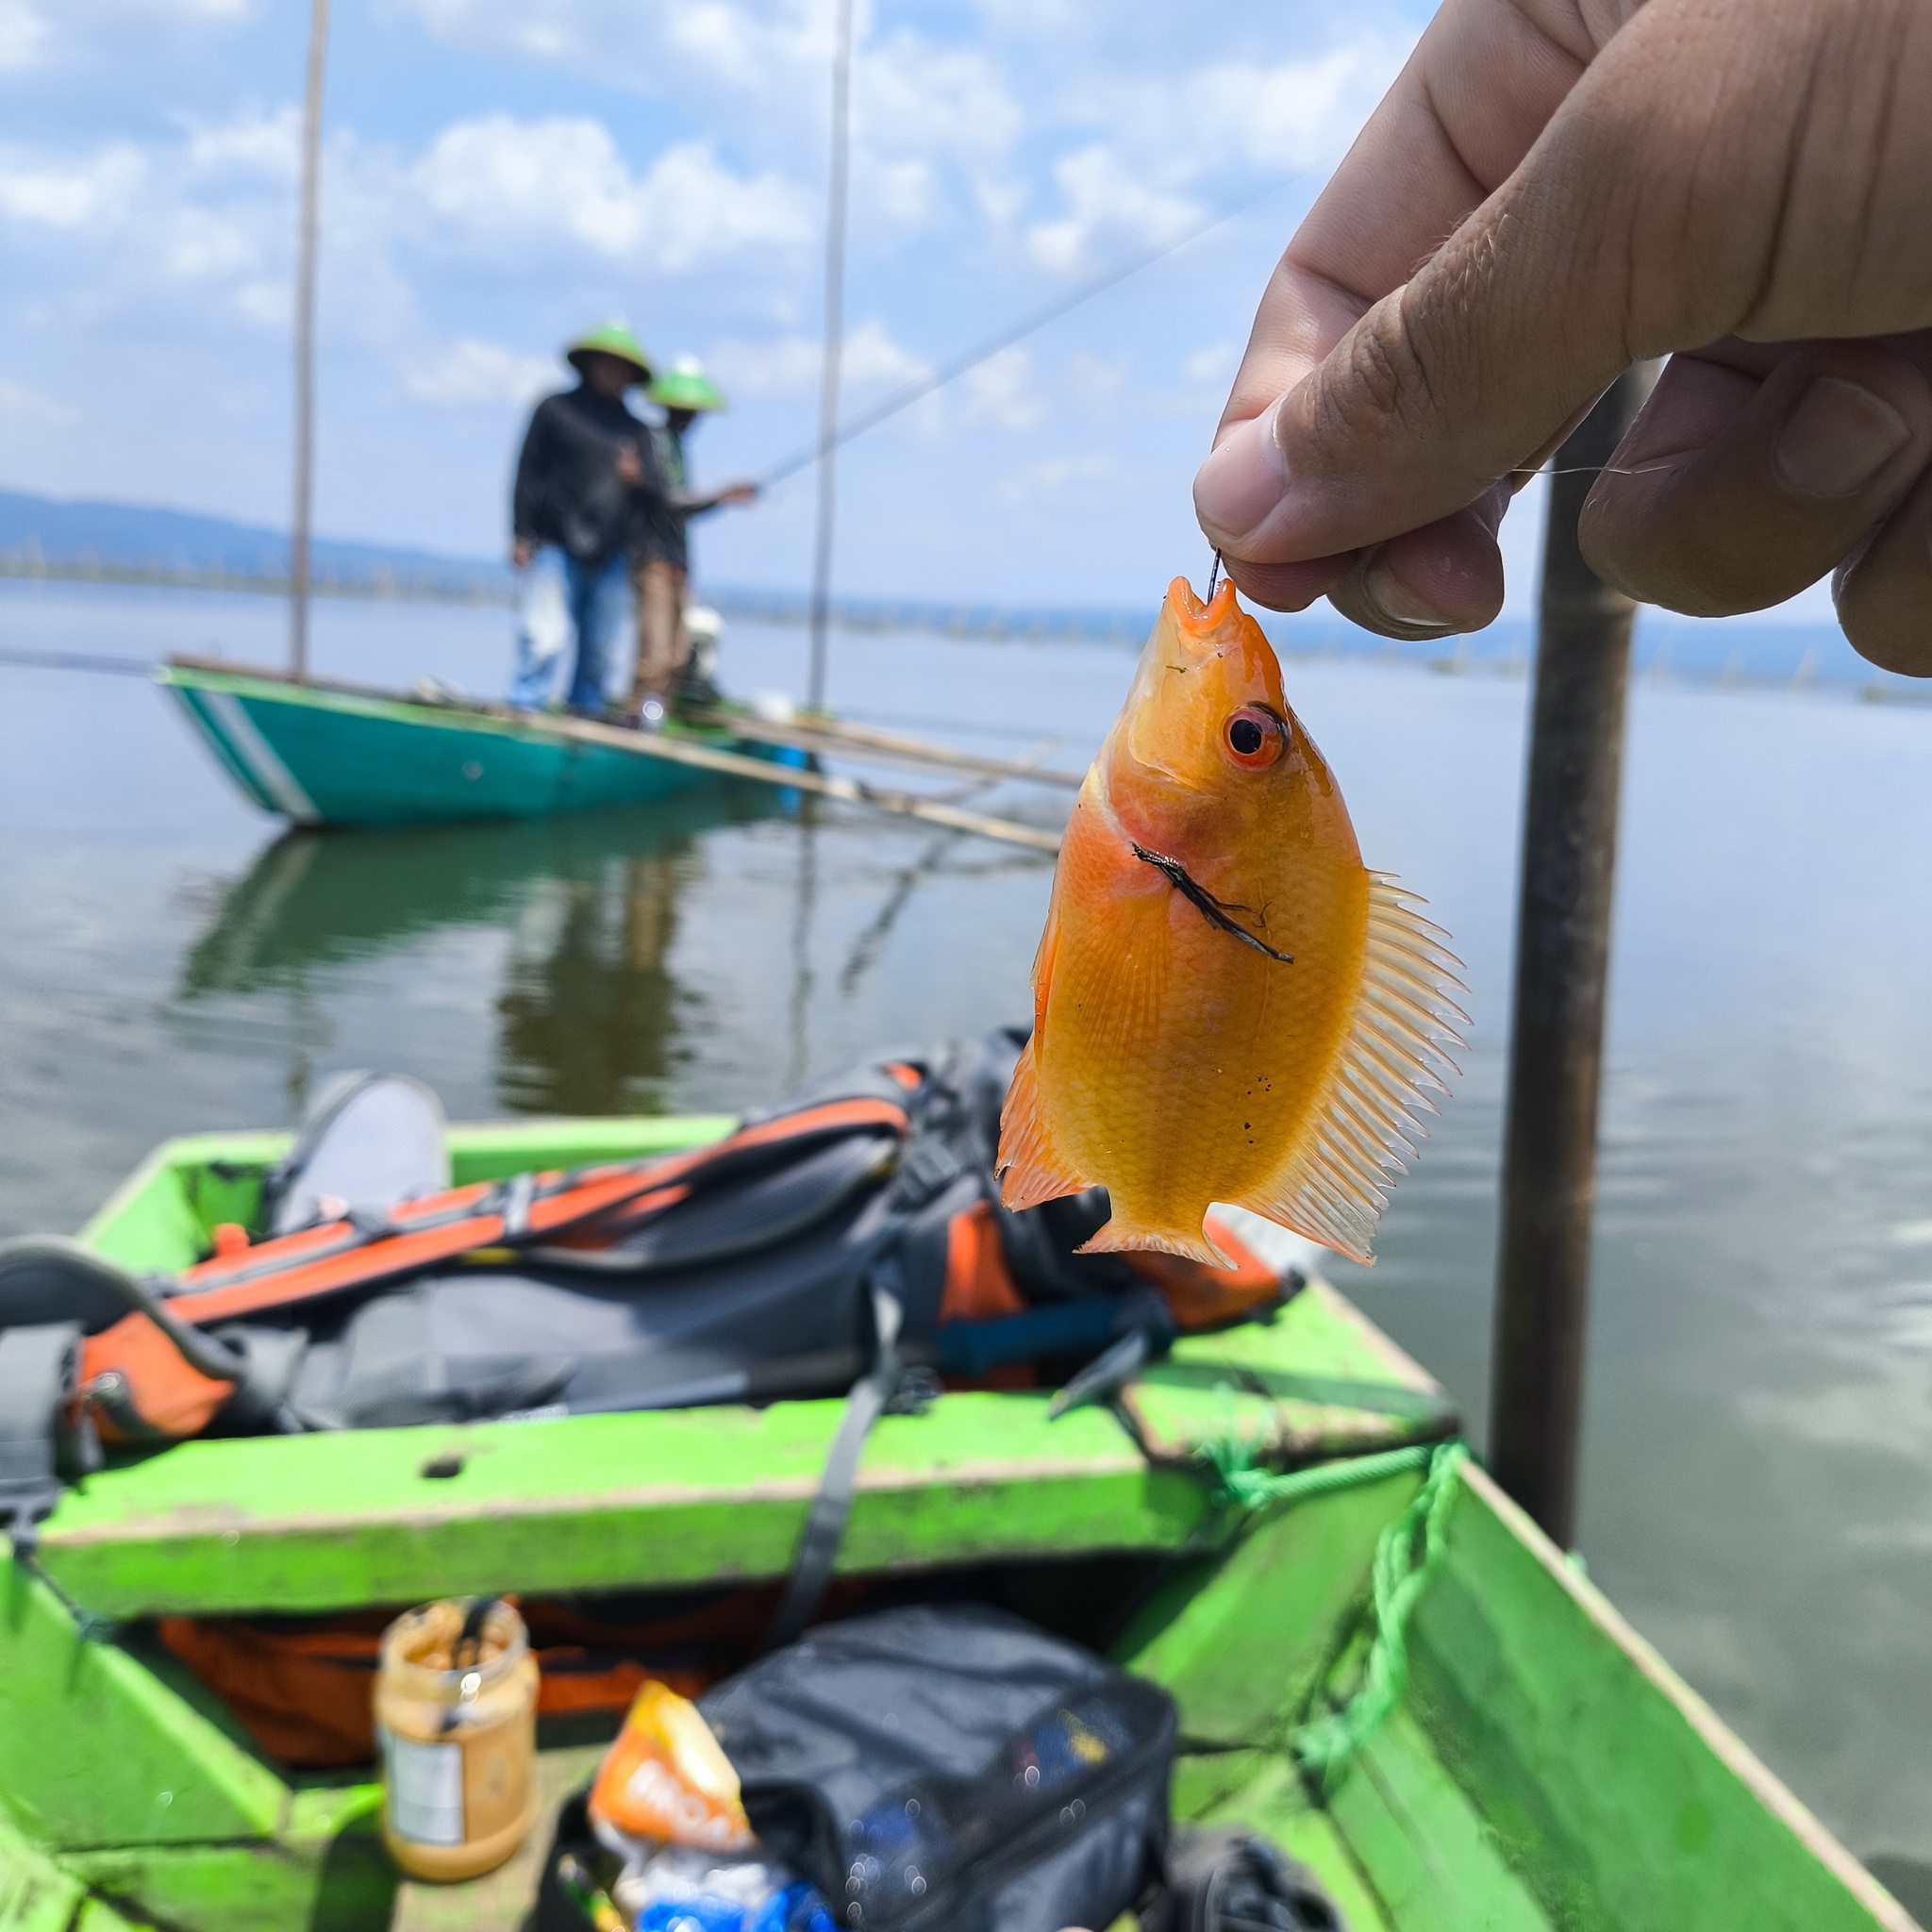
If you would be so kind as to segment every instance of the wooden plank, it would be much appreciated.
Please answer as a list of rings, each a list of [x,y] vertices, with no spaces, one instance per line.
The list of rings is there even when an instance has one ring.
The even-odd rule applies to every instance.
[[[1313,1280],[1267,1323],[1179,1341],[1167,1358],[1149,1367],[1121,1398],[1143,1447],[1157,1459],[1191,1459],[1201,1441],[1231,1430],[1249,1445],[1255,1459],[1274,1463],[1306,1461],[1443,1439],[1459,1428],[1458,1412],[1440,1386],[1363,1322],[1326,1282]]]
[[[823,1401],[669,1412],[185,1443],[71,1491],[43,1527],[41,1560],[75,1600],[107,1616],[312,1608],[482,1591],[556,1591],[676,1586],[713,1578],[773,1577],[786,1571],[842,1405]],[[1187,1476],[1150,1470],[1110,1414],[1088,1409],[1049,1424],[1045,1397],[959,1393],[943,1398],[925,1416],[885,1418],[869,1442],[840,1567],[855,1571],[1179,1544],[1201,1519],[1205,1491]]]
[[[114,1643],[84,1640],[51,1591],[15,1560],[0,1571],[0,1790],[16,1820],[45,1845],[67,1847],[134,1840],[160,1841],[265,1837],[281,1819],[286,1792],[279,1779],[238,1749],[221,1728],[169,1688],[132,1653]]]
[[[1410,1624],[1411,1707],[1439,1757],[1477,1806],[1488,1831],[1540,1898],[1552,1920],[1580,1932],[1681,1932],[1681,1927],[1748,1924],[1757,1932],[1914,1932],[1911,1919],[1736,1737],[1480,1469],[1467,1464],[1448,1526],[1446,1557]]]
[[[1184,1757],[1178,1763],[1174,1816],[1211,1827],[1236,1824],[1261,1834],[1309,1869],[1337,1905],[1348,1932],[1395,1932],[1375,1893],[1330,1815],[1311,1803],[1292,1765],[1279,1754],[1241,1754],[1240,1763],[1248,1775],[1204,1805],[1193,1800],[1187,1774],[1203,1760]]]
[[[1337,1626],[1365,1591],[1374,1547],[1383,1529],[1415,1492],[1421,1475],[1411,1471],[1263,1515],[1244,1529],[1238,1521],[1225,1525],[1234,1546],[1180,1572],[1141,1611],[1113,1652],[1118,1662],[1168,1687],[1181,1707],[1183,1731],[1192,1740],[1281,1750],[1332,1654]]]
[[[971,834],[1044,853],[1057,854],[1061,841],[1059,834],[840,775],[799,769],[708,746],[664,732],[652,734],[575,719],[550,721],[563,737],[762,783],[802,791],[843,802],[862,805],[939,827]]]
[[[1407,1713],[1398,1709],[1363,1747],[1330,1797],[1328,1810],[1357,1860],[1371,1876],[1392,1932],[1552,1932],[1553,1925],[1571,1932],[1577,1921],[1544,1917],[1533,1894],[1496,1848],[1482,1814],[1431,1752],[1428,1740]],[[1675,1921],[1677,1928],[1739,1923],[1722,1918],[1706,1920],[1688,1915]]]
[[[10,1823],[4,1808],[0,1807],[0,1932],[70,1932],[84,1889],[80,1881],[25,1838]]]
[[[794,722],[779,723],[720,708],[704,708],[681,714],[693,723],[706,724],[741,738],[824,755],[842,755],[916,769],[957,773],[993,781],[1022,780],[1078,791],[1085,774],[1053,769],[1028,760],[1004,760],[982,757],[936,742],[858,725],[843,720],[807,714]]]
[[[129,1844],[71,1854],[64,1862],[92,1887],[156,1925],[192,1927],[193,1932],[264,1932],[301,1927],[306,1932],[369,1932],[375,1927],[393,1928],[399,1877],[379,1835],[380,1785],[368,1784],[296,1793],[286,1826],[270,1841],[233,1840],[187,1844]],[[513,1925],[516,1914],[474,1919],[476,1928]]]

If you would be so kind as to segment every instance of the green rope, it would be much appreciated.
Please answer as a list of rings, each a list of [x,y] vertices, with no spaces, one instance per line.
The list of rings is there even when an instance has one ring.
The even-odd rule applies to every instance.
[[[1410,1445],[1354,1457],[1346,1457],[1285,1474],[1253,1466],[1251,1443],[1234,1433],[1202,1442],[1201,1453],[1215,1470],[1223,1499],[1250,1510],[1306,1500],[1370,1483],[1430,1464],[1436,1444]]]
[[[1379,1537],[1372,1566],[1371,1638],[1357,1688],[1339,1707],[1296,1727],[1290,1745],[1304,1774],[1320,1792],[1331,1790],[1343,1769],[1400,1702],[1408,1679],[1406,1629],[1416,1602],[1441,1557],[1444,1525],[1456,1490],[1455,1474],[1468,1449],[1460,1441],[1405,1447],[1282,1474],[1253,1467],[1251,1444],[1232,1431],[1203,1445],[1203,1453],[1214,1468],[1224,1501],[1251,1510],[1332,1493],[1425,1466],[1427,1472],[1412,1501]]]
[[[1407,1683],[1408,1661],[1405,1639],[1408,1619],[1441,1554],[1444,1525],[1456,1491],[1456,1472],[1467,1454],[1465,1444],[1453,1441],[1435,1449],[1426,1477],[1407,1507],[1379,1537],[1372,1569],[1372,1637],[1357,1688],[1340,1707],[1304,1723],[1292,1735],[1291,1749],[1306,1776],[1324,1793],[1333,1789],[1342,1770],[1400,1702]]]

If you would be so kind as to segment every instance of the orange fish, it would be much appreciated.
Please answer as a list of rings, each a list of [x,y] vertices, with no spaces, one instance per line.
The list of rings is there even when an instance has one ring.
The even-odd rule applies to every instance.
[[[1104,1184],[1113,1215],[1084,1251],[1152,1249],[1228,1266],[1202,1226],[1210,1202],[1243,1207],[1357,1261],[1368,1262],[1374,1227],[1442,1074],[1457,1071],[1443,1049],[1457,1046],[1455,961],[1411,895],[1362,864],[1348,814],[1328,766],[1286,702],[1275,655],[1226,582],[1207,605],[1176,578],[1140,661],[1127,699],[1085,779],[1066,832],[1033,974],[1035,1026],[1006,1097],[998,1153],[1003,1202],[1013,1210]]]

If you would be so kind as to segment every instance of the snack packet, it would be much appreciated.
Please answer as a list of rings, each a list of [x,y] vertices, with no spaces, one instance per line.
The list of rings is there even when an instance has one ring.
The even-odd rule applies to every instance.
[[[593,1825],[609,1828],[628,1839],[666,1841],[720,1853],[742,1853],[753,1849],[754,1841],[741,1804],[737,1774],[695,1706],[653,1679],[641,1687],[593,1782],[588,1807]]]

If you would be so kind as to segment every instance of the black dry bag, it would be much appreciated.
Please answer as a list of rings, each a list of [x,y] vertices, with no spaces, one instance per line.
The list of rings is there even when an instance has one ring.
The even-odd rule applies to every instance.
[[[1155,1685],[1122,1674],[1092,1653],[989,1607],[919,1605],[819,1627],[709,1692],[699,1705],[739,1774],[749,1822],[766,1847],[819,1888],[840,1923],[857,1932],[1058,1932],[1065,1926],[1105,1927],[1158,1877],[1164,1853],[1176,1716],[1171,1698]]]

